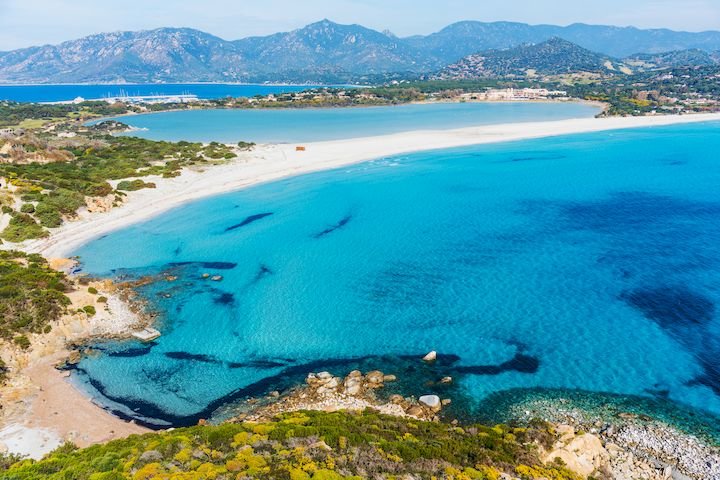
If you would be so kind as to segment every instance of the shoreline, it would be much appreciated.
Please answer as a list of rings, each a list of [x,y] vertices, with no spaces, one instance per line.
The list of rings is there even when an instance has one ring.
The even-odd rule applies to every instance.
[[[52,231],[49,237],[25,242],[14,247],[51,258],[67,257],[76,249],[105,234],[152,218],[174,208],[196,200],[290,177],[343,167],[386,157],[420,152],[585,133],[714,121],[720,121],[720,113],[676,116],[619,117],[588,118],[543,122],[515,123],[446,130],[421,130],[380,136],[307,143],[303,145],[306,151],[296,151],[296,144],[263,144],[225,164],[201,168],[186,169],[178,178],[145,177],[144,180],[156,183],[157,188],[129,192],[125,204],[102,213],[80,211],[77,218]]]
[[[50,259],[66,257],[79,247],[102,235],[149,219],[189,202],[289,177],[338,168],[376,159],[416,152],[602,131],[714,121],[720,121],[720,114],[679,116],[590,118],[547,122],[520,123],[475,127],[452,130],[419,131],[380,136],[304,144],[306,152],[295,151],[296,145],[262,145],[251,151],[242,153],[235,159],[223,164],[185,170],[181,176],[167,179],[157,177],[143,178],[157,183],[157,188],[129,192],[123,205],[102,213],[80,212],[78,220],[69,222],[51,232],[50,237],[10,247],[42,254]],[[7,442],[8,438],[33,443],[39,434],[44,436],[45,450],[31,449],[25,452],[36,456],[46,451],[51,442],[69,438],[83,446],[150,431],[114,416],[75,387],[53,364],[69,354],[66,341],[99,336],[97,319],[86,320],[93,328],[83,330],[83,335],[65,335],[51,334],[44,344],[33,346],[33,355],[18,373],[24,383],[16,392],[12,412],[7,411],[0,425],[0,441]],[[110,318],[116,317],[120,335],[133,321],[111,313]],[[92,429],[83,429],[82,436],[76,433],[81,425],[92,425]],[[122,307],[118,305],[111,310],[119,314]],[[78,299],[78,305],[88,303]]]
[[[37,459],[68,441],[82,447],[151,431],[146,428],[113,415],[70,381],[68,372],[55,367],[69,361],[78,353],[73,351],[71,345],[85,342],[97,338],[125,338],[138,326],[144,324],[144,319],[131,310],[121,291],[111,282],[102,281],[90,284],[108,299],[103,309],[97,301],[98,295],[90,294],[86,285],[77,284],[68,296],[72,302],[69,313],[53,325],[49,334],[33,335],[32,347],[27,352],[4,345],[2,358],[7,362],[13,373],[6,385],[0,387],[2,406],[0,410],[0,452],[5,450]],[[97,305],[97,313],[91,317],[78,311],[84,305]]]

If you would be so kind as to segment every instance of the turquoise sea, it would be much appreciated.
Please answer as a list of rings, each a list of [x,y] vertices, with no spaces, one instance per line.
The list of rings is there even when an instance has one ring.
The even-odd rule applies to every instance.
[[[403,392],[421,394],[435,391],[454,398],[453,413],[472,417],[490,399],[527,391],[600,392],[632,402],[690,409],[696,420],[717,428],[720,411],[720,171],[720,123],[711,123],[576,135],[399,156],[276,182],[188,204],[147,222],[99,238],[77,251],[88,274],[123,279],[160,274],[160,280],[140,290],[158,315],[163,336],[148,345],[133,341],[96,344],[96,353],[85,357],[74,372],[74,380],[114,412],[155,425],[185,425],[230,414],[241,399],[298,383],[310,371],[329,369],[339,375],[357,366],[398,374]],[[426,366],[418,359],[432,349],[442,354],[436,365]],[[457,379],[451,388],[430,384],[446,374]],[[221,283],[201,278],[204,273],[223,276]],[[161,279],[165,273],[180,277],[173,283]]]
[[[517,103],[449,103],[394,106],[323,109],[203,110],[158,113],[121,117],[116,119],[141,130],[127,134],[155,140],[180,141],[217,141],[231,143],[241,140],[263,143],[289,143],[331,140],[372,136],[427,129],[450,129],[481,125],[591,117],[600,112],[598,107],[577,103]]]

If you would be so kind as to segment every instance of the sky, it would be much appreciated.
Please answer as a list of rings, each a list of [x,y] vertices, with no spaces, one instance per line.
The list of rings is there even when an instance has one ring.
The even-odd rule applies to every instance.
[[[71,40],[95,33],[123,30],[138,30],[162,27],[191,27],[211,33],[228,40],[291,30],[325,18],[341,23],[357,23],[379,30],[389,30],[400,36],[431,33],[459,20],[497,21],[501,20],[562,25],[578,22],[647,28],[662,27],[687,31],[720,30],[720,0],[192,0],[0,0],[0,51]]]

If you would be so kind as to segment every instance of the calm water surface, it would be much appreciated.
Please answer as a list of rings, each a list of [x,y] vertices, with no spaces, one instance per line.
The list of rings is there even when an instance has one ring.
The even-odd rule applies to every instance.
[[[491,395],[520,388],[585,390],[629,395],[687,406],[699,414],[720,415],[720,182],[720,123],[577,135],[386,158],[343,169],[298,177],[196,202],[97,240],[79,250],[86,272],[119,279],[168,272],[180,276],[177,282],[159,281],[141,291],[161,316],[162,337],[150,345],[130,342],[97,345],[100,353],[83,359],[73,377],[90,393],[119,412],[159,424],[189,425],[246,395],[258,395],[302,378],[308,371],[330,368],[338,374],[357,365],[379,368],[414,380],[408,388],[418,395],[434,389],[420,381],[420,375],[456,377],[452,398],[463,398],[466,412]],[[434,370],[426,370],[417,359],[433,348],[443,355]],[[221,283],[201,279],[203,272],[225,277]]]
[[[325,109],[201,110],[157,113],[117,118],[121,121],[142,130],[128,134],[155,140],[180,141],[216,141],[232,143],[242,140],[263,143],[307,142],[371,136],[417,130],[458,128],[481,125],[591,117],[599,112],[598,107],[577,103],[517,103],[455,103]]]
[[[98,99],[121,96],[175,95],[184,94],[193,94],[202,99],[213,99],[229,97],[251,97],[257,95],[264,95],[300,91],[314,87],[310,86],[215,84],[135,84],[113,85],[106,84],[94,85],[0,85],[0,100],[8,100],[20,102],[48,102],[69,101],[79,97],[87,99]]]

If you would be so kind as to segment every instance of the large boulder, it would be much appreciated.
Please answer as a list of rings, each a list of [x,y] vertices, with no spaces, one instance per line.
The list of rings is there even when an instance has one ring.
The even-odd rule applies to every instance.
[[[437,357],[437,352],[435,351],[431,351],[423,357],[423,361],[428,362],[432,362],[436,361]]]
[[[365,375],[365,379],[364,386],[369,389],[378,389],[384,387],[384,380],[385,376],[383,372],[377,370],[369,372]]]
[[[436,395],[423,395],[418,400],[420,405],[424,406],[434,411],[439,411],[442,407],[442,403],[440,398]]]
[[[610,457],[609,453],[603,446],[601,441],[597,436],[590,434],[585,434],[578,436],[572,436],[568,430],[561,433],[563,439],[554,447],[557,447],[544,458],[545,462],[549,463],[558,458],[562,460],[569,470],[579,474],[584,477],[591,475],[594,471],[608,464]]]
[[[322,384],[316,390],[319,395],[325,395],[337,392],[339,386],[341,382],[341,379],[331,376],[330,378],[322,380]]]
[[[347,395],[356,396],[362,393],[362,381],[363,383],[362,375],[353,375],[353,371],[352,373],[345,378],[344,383],[345,392]]]

